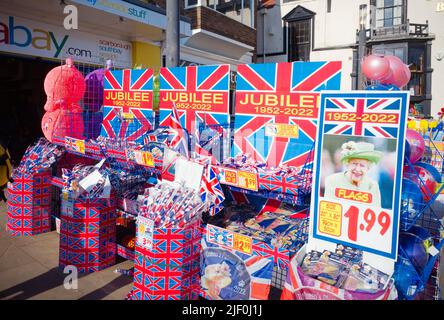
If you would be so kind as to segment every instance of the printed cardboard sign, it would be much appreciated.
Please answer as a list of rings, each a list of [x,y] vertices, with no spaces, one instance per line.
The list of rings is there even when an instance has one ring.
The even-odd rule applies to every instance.
[[[187,130],[189,134],[195,134],[196,122],[204,123],[207,125],[223,125],[226,127],[230,123],[229,104],[230,65],[218,65],[216,66],[195,66],[168,68],[161,68],[160,73],[159,122],[161,126],[168,126],[172,107],[174,102],[178,111],[179,116],[183,128]]]
[[[341,62],[294,62],[292,63],[279,63],[239,65],[237,73],[235,121],[235,137],[232,152],[233,156],[242,153],[249,153],[255,160],[266,163],[268,167],[283,165],[299,167],[312,160],[309,156],[314,144],[317,123],[319,100],[319,90],[340,90]]]
[[[152,250],[153,246],[154,223],[153,221],[144,217],[138,217],[137,220],[137,245],[146,249],[151,250]]]
[[[152,111],[153,70],[149,69],[125,69],[121,70],[106,71],[104,81],[104,98],[103,119],[101,131],[101,136],[112,138],[116,138],[127,141],[134,141],[139,144],[143,143],[143,134],[152,129],[154,121]]]
[[[409,92],[357,92],[335,93],[326,92],[321,94],[321,104],[314,165],[314,174],[310,221],[312,238],[351,246],[390,259],[396,260],[398,243],[404,146],[409,98]]]

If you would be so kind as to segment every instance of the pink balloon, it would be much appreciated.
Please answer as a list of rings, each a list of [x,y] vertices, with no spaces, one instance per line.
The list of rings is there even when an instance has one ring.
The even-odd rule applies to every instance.
[[[381,79],[381,83],[386,84],[391,84],[396,86],[400,88],[408,84],[411,76],[411,73],[407,65],[403,64],[402,60],[395,56],[386,56],[385,58],[389,61],[391,73],[391,76]]]
[[[416,131],[411,129],[407,129],[406,134],[406,138],[409,144],[410,150],[410,157],[409,159],[411,163],[414,163],[421,159],[424,153],[425,149],[425,143],[424,139],[421,135],[421,134]]]
[[[362,73],[364,74],[367,79],[372,80],[376,80],[374,81],[380,80],[388,76],[390,71],[390,63],[384,57],[375,55],[369,55],[364,58],[361,64],[362,69]]]

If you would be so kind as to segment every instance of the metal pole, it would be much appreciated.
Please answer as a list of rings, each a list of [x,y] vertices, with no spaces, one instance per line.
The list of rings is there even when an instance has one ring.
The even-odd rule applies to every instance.
[[[179,65],[180,57],[180,45],[179,36],[180,32],[179,17],[179,1],[175,0],[167,0],[166,5],[167,24],[166,37],[166,67],[175,67]]]
[[[358,45],[358,62],[357,60],[358,81],[357,86],[358,90],[363,90],[363,83],[364,79],[361,68],[361,62],[365,55],[366,43],[366,32],[367,10],[367,4],[362,4],[359,8],[359,22]]]
[[[263,28],[262,33],[263,49],[263,63],[265,63],[266,59],[265,41],[265,17],[267,13],[267,9],[263,9],[262,13],[263,17]]]
[[[364,79],[361,68],[361,62],[365,55],[366,43],[366,30],[361,28],[359,31],[358,42],[358,54],[357,69],[358,81],[357,86],[358,90],[362,90],[363,88],[363,83]]]

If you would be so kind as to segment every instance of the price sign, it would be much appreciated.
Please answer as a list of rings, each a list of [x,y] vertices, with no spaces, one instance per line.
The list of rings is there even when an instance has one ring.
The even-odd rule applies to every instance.
[[[142,154],[142,164],[146,166],[152,167],[156,166],[154,164],[154,157],[152,153],[145,151],[143,151]]]
[[[137,245],[146,249],[147,249],[151,250],[153,246],[153,241],[154,223],[153,221],[144,217],[138,217],[137,222]]]
[[[257,174],[255,173],[236,170],[221,168],[221,183],[226,184],[245,189],[256,191],[258,191],[258,181]]]
[[[207,227],[207,236],[206,238],[207,242],[222,246],[231,249],[250,255],[252,254],[252,238],[247,236],[243,235],[221,228],[208,224]]]
[[[238,182],[239,180],[238,186],[241,188],[247,189],[249,190],[258,191],[257,174],[249,172],[239,171],[238,172]]]
[[[237,251],[251,255],[252,253],[252,239],[249,237],[242,235],[234,233],[233,236],[233,249]]]
[[[311,230],[309,242],[317,239],[346,245],[394,260],[396,260],[398,247],[402,176],[405,137],[409,99],[408,92],[355,92],[348,93],[335,93],[325,92],[321,94],[321,103],[319,125],[315,151],[314,174],[310,223]],[[339,154],[335,167],[340,168],[333,173],[326,171],[328,155]]]
[[[66,149],[83,154],[85,154],[85,141],[69,137],[65,137],[65,145]]]
[[[151,167],[155,167],[154,158],[153,154],[151,152],[145,151],[135,150],[131,149],[127,149],[126,152],[126,157],[128,161],[133,161],[137,163],[138,164]]]

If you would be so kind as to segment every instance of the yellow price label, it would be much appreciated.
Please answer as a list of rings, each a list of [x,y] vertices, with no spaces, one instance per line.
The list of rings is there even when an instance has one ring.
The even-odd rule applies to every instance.
[[[252,253],[252,239],[249,237],[242,235],[234,233],[233,236],[233,249],[237,251],[251,255]]]
[[[237,182],[238,180],[237,175],[237,171],[225,170],[225,182],[228,184],[237,186]]]
[[[85,154],[85,141],[81,140],[76,140],[76,143],[77,151],[83,154]]]
[[[148,152],[142,152],[142,164],[146,166],[153,167],[155,167],[154,162],[154,157],[152,153]]]
[[[319,232],[334,236],[341,236],[342,218],[342,206],[341,204],[325,201],[320,201],[319,218]]]
[[[125,120],[133,120],[134,118],[134,114],[131,112],[122,112],[122,118]]]
[[[240,171],[238,171],[238,186],[241,188],[247,189],[249,190],[258,191],[258,187],[257,176],[255,173]]]
[[[299,126],[297,125],[285,124],[268,124],[265,129],[265,135],[268,136],[278,137],[289,138],[298,138],[299,136]]]

